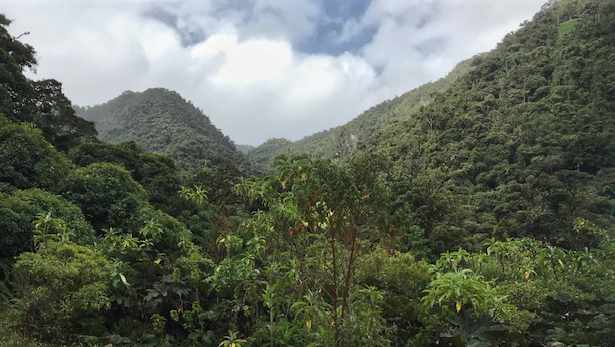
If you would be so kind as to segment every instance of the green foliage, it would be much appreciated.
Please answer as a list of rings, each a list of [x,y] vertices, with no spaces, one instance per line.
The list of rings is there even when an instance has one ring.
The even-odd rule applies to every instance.
[[[501,341],[526,340],[544,344],[549,341],[560,341],[571,344],[580,343],[599,345],[608,340],[609,329],[605,324],[613,321],[613,313],[609,311],[613,296],[613,278],[612,270],[608,268],[611,261],[608,257],[612,242],[608,241],[602,246],[592,251],[570,251],[550,246],[528,239],[522,239],[504,242],[492,242],[485,252],[473,253],[462,251],[444,254],[436,264],[438,271],[445,271],[447,277],[468,271],[488,282],[494,294],[488,297],[494,300],[490,313],[493,319],[472,327],[473,331],[478,332],[493,329],[496,323],[504,325],[509,333],[496,336]],[[452,282],[448,288],[455,288],[460,285]],[[568,317],[565,319],[558,319],[554,317]],[[430,302],[435,300],[432,294]]]
[[[0,113],[9,114],[21,100],[29,97],[32,93],[32,87],[29,80],[23,74],[24,69],[32,68],[36,65],[35,52],[33,47],[14,39],[9,33],[7,28],[11,22],[3,13],[0,18],[0,47],[3,47],[0,51],[0,61],[3,67],[0,82],[0,98],[2,107]],[[14,91],[14,95],[10,94]]]
[[[289,274],[295,274],[292,281],[301,281],[308,290],[325,293],[328,324],[317,324],[324,330],[307,339],[317,344],[346,344],[350,341],[344,337],[357,335],[349,332],[371,325],[374,341],[384,333],[375,322],[382,322],[379,309],[374,308],[373,314],[366,316],[353,312],[354,277],[358,259],[362,254],[364,241],[379,239],[385,241],[388,230],[386,200],[388,191],[383,179],[385,163],[377,158],[358,156],[344,166],[325,160],[311,160],[305,157],[291,158],[278,158],[273,176],[243,182],[237,188],[238,192],[254,203],[263,205],[267,215],[255,215],[254,224],[247,224],[260,236],[267,240],[265,252],[274,252],[287,259],[289,250],[293,255],[289,264],[304,264],[299,272],[293,265]],[[271,300],[271,289],[277,286],[267,288],[267,300]],[[317,326],[309,317],[306,324]],[[270,326],[279,321],[272,316]],[[301,312],[305,309],[295,308]]]
[[[236,149],[232,141],[218,130],[202,112],[175,92],[160,88],[153,88],[140,93],[128,91],[104,104],[83,108],[77,108],[77,113],[82,117],[95,123],[100,134],[99,139],[112,143],[120,143],[133,141],[147,151],[163,154],[174,160],[181,168],[191,170],[199,170],[206,166],[215,166],[219,163],[231,163],[228,165],[242,166],[242,156]]]
[[[111,304],[109,283],[113,265],[103,256],[90,248],[69,242],[58,242],[52,241],[42,243],[37,253],[25,253],[19,256],[15,265],[16,276],[19,278],[17,291],[19,295],[14,308],[16,318],[24,332],[41,338],[64,340],[79,335],[99,335],[105,332],[101,315]]]
[[[35,51],[32,47],[17,40],[10,34],[7,27],[12,22],[0,13],[0,114],[3,114],[13,121],[31,123],[42,130],[46,140],[63,150],[80,142],[82,138],[88,138],[97,135],[93,124],[75,116],[69,100],[62,94],[60,82],[53,80],[45,80],[33,81],[24,76],[24,70],[32,69],[36,66]],[[0,125],[4,125],[0,119]]]
[[[0,346],[7,347],[78,347],[80,344],[50,344],[41,342],[29,336],[26,336],[15,329],[15,322],[11,320],[11,315],[5,311],[0,314]]]
[[[345,320],[344,333],[344,344],[350,346],[390,346],[391,342],[388,337],[388,329],[386,320],[383,317],[383,311],[384,293],[373,287],[359,288],[352,293],[349,319]]]
[[[186,187],[181,187],[179,194],[183,198],[195,204],[200,207],[204,206],[207,200],[207,193],[206,189],[201,186],[194,185],[194,186],[190,188]]]
[[[79,208],[60,197],[38,189],[29,189],[31,190],[16,191],[0,201],[0,228],[2,232],[2,237],[0,241],[0,252],[2,258],[15,256],[24,251],[32,251],[33,247],[35,222],[40,216],[60,220],[70,228],[71,239],[80,244],[92,243],[94,239],[94,232]]]
[[[0,163],[0,191],[10,191],[14,189],[23,189],[37,187],[55,191],[71,169],[71,165],[69,161],[44,139],[41,132],[30,124],[19,124],[11,122],[0,114]]]
[[[468,72],[454,81],[448,89],[410,118],[398,123],[389,123],[364,149],[381,152],[393,159],[401,176],[398,196],[408,195],[415,212],[440,212],[446,217],[422,219],[419,213],[417,223],[439,252],[460,247],[478,248],[486,238],[531,237],[564,247],[580,249],[596,245],[596,238],[578,239],[574,230],[575,220],[582,217],[606,228],[612,227],[611,198],[601,193],[606,187],[600,178],[614,166],[615,124],[611,116],[615,109],[608,85],[615,75],[611,61],[615,51],[612,44],[613,32],[608,26],[615,13],[601,1],[580,1],[561,3],[556,1],[550,3],[529,22],[516,32],[507,36],[494,51],[475,57]],[[407,187],[405,177],[427,177],[439,183],[436,201],[417,200],[418,183]],[[456,211],[451,216],[446,210]]]
[[[112,313],[109,318],[116,332],[134,343],[140,341],[144,343],[151,338],[157,339],[156,344],[170,343],[174,334],[188,335],[191,341],[203,343],[211,340],[208,331],[204,329],[205,317],[211,316],[206,312],[200,312],[198,297],[207,293],[206,274],[211,272],[212,265],[210,260],[190,241],[191,235],[184,225],[172,217],[150,207],[145,207],[138,212],[138,231],[131,233],[112,231],[105,234],[99,244],[103,254],[114,261],[115,269],[111,276],[112,296]],[[149,336],[153,325],[156,330],[156,337]],[[190,329],[186,333],[181,329]]]
[[[395,124],[411,117],[423,106],[429,104],[433,99],[432,94],[446,90],[458,78],[467,72],[471,61],[464,61],[456,66],[445,78],[426,84],[391,100],[387,101],[368,110],[346,124],[308,136],[296,142],[292,142],[285,139],[271,139],[257,147],[247,152],[247,157],[256,169],[266,172],[272,168],[275,158],[282,155],[302,155],[309,154],[319,158],[330,159],[342,158],[347,159],[358,150],[363,150],[362,145],[370,142],[381,129],[389,124]]]
[[[107,163],[97,163],[75,170],[66,180],[63,195],[69,200],[80,206],[87,219],[97,231],[110,228],[131,229],[136,225],[135,216],[147,199],[146,193],[140,185],[132,179],[128,171],[119,166]]]
[[[250,152],[255,164],[270,167],[266,176],[244,178],[236,148],[197,110],[174,93],[159,89],[124,94],[108,103],[83,111],[98,121],[104,137],[119,141],[134,140],[148,150],[170,154],[193,175],[180,175],[170,158],[144,152],[134,143],[106,144],[90,139],[84,123],[70,124],[69,104],[54,81],[34,83],[23,76],[23,70],[34,65],[33,50],[2,31],[9,22],[0,15],[0,110],[9,117],[0,119],[0,206],[0,333],[0,345],[41,345],[37,342],[146,346],[523,346],[574,345],[609,346],[615,331],[615,251],[613,222],[615,217],[614,69],[615,5],[612,1],[565,0],[548,2],[534,18],[492,51],[463,63],[448,77],[373,108],[349,124],[294,143],[276,139]],[[322,158],[281,156],[269,166],[272,155],[309,152]],[[66,150],[77,170],[58,150]]]
[[[576,29],[577,25],[577,21],[573,19],[560,24],[559,35],[562,36],[573,33]]]
[[[288,155],[292,154],[291,149],[293,143],[287,139],[279,138],[274,138],[268,140],[259,146],[248,151],[246,155],[252,165],[260,171],[266,171],[271,168],[274,159],[281,155]]]
[[[189,182],[194,186],[204,187],[208,193],[208,200],[213,204],[221,207],[236,204],[239,199],[232,189],[240,180],[244,175],[238,166],[229,161],[220,161],[204,167],[194,173]]]
[[[424,261],[418,261],[410,253],[399,253],[391,254],[383,249],[377,248],[360,259],[356,275],[356,282],[362,286],[374,287],[380,290],[383,295],[382,310],[393,339],[395,343],[402,344],[416,336],[423,328],[421,317],[422,308],[421,299],[432,278],[432,274],[428,263]]]
[[[217,346],[219,347],[242,347],[247,341],[238,337],[238,333],[234,331],[229,331],[229,335],[225,336],[221,343]]]
[[[462,271],[443,274],[436,277],[431,283],[426,295],[423,299],[424,304],[430,309],[436,307],[445,315],[458,314],[463,310],[470,311],[473,315],[478,316],[488,312],[492,305],[496,294],[492,288],[479,277],[473,275],[468,269]]]
[[[163,156],[151,153],[146,153],[133,142],[118,144],[117,145],[100,143],[95,141],[90,141],[76,146],[69,152],[69,156],[74,163],[80,166],[87,166],[91,164],[105,162],[120,165],[129,171],[133,179],[143,186],[148,193],[151,203],[168,212],[176,212],[179,207],[177,193],[180,188],[181,178],[172,160]]]

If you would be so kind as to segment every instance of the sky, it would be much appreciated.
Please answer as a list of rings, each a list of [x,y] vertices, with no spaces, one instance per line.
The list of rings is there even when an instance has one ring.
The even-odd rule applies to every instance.
[[[34,79],[53,78],[63,82],[65,94],[76,104],[84,106],[102,103],[117,96],[126,90],[141,91],[155,86],[174,90],[203,110],[213,123],[238,144],[257,145],[270,138],[281,137],[296,140],[316,132],[346,123],[368,108],[447,74],[458,62],[495,47],[502,38],[536,13],[545,1],[540,0],[174,0],[0,0],[1,9],[13,22],[9,29],[14,35],[31,32],[21,39],[35,47],[39,64],[31,74]]]

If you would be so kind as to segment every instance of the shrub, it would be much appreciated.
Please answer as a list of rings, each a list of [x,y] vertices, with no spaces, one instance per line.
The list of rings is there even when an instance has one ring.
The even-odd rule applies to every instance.
[[[69,160],[44,139],[41,131],[27,124],[19,124],[13,123],[0,115],[0,164],[0,180],[1,184],[0,190],[10,191],[16,188],[20,189],[36,187],[52,190],[57,189],[62,181],[72,169]]]
[[[136,223],[134,218],[140,208],[146,204],[147,198],[146,193],[140,185],[132,179],[127,170],[119,166],[108,163],[96,163],[74,171],[67,180],[64,196],[80,206],[86,217],[97,230],[108,228],[132,229]]]
[[[93,230],[78,207],[59,196],[37,189],[18,190],[0,201],[0,229],[2,233],[0,240],[0,257],[12,257],[24,251],[33,250],[33,223],[38,215],[48,215],[54,218],[60,219],[67,224],[72,240],[80,244],[84,244],[92,242],[94,238]]]
[[[101,312],[109,308],[111,303],[108,284],[112,274],[112,265],[109,260],[90,247],[78,245],[71,242],[58,242],[52,241],[43,243],[37,253],[28,252],[19,256],[15,265],[15,272],[18,279],[15,312],[18,324],[25,332],[44,339],[66,340],[79,335],[100,335],[105,332]]]

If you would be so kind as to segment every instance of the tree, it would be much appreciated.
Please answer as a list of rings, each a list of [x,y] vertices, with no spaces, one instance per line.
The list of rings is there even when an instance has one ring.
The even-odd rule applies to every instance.
[[[18,124],[11,122],[0,114],[0,163],[0,191],[10,191],[14,189],[41,188],[56,192],[72,168],[70,162],[50,144],[46,141],[39,130],[27,124]]]
[[[114,228],[126,230],[133,230],[138,227],[137,219],[139,210],[147,203],[147,195],[143,188],[131,178],[130,174],[123,167],[107,163],[96,163],[76,170],[67,177],[63,192],[63,196],[81,207],[83,213],[99,234],[105,229]]]
[[[37,127],[41,129],[47,141],[58,147],[59,150],[64,150],[80,142],[81,138],[91,138],[97,134],[93,124],[76,116],[70,102],[62,93],[60,82],[53,80],[32,81],[25,77],[24,70],[36,67],[35,51],[30,45],[24,44],[9,34],[7,27],[12,22],[0,13],[0,63],[2,67],[0,71],[0,114],[3,114],[13,121],[34,123]]]
[[[80,244],[88,244],[94,241],[94,233],[92,228],[88,223],[78,207],[58,196],[39,189],[32,189],[28,190],[17,191],[0,201],[0,227],[3,231],[3,235],[0,241],[0,250],[1,258],[7,258],[15,256],[25,251],[34,251],[34,222],[38,216],[47,216],[61,220],[69,227],[72,240]]]
[[[112,271],[112,265],[109,260],[91,248],[68,242],[43,242],[37,253],[24,253],[18,257],[15,267],[16,276],[20,279],[17,290],[19,295],[16,301],[15,312],[19,326],[26,334],[36,336],[47,340],[66,341],[72,339],[77,335],[102,336],[106,331],[102,314],[111,305],[109,282]]]
[[[369,157],[357,157],[346,166],[338,165],[326,160],[313,160],[303,157],[291,159],[278,158],[273,177],[244,183],[239,186],[239,191],[252,200],[260,200],[270,211],[274,218],[278,220],[281,240],[286,245],[297,249],[300,262],[312,252],[322,253],[326,249],[324,261],[305,264],[305,280],[326,294],[331,307],[331,321],[334,328],[334,344],[339,345],[344,343],[343,325],[349,314],[351,295],[353,291],[354,275],[357,259],[360,255],[363,241],[382,238],[388,233],[386,198],[388,192],[383,182],[380,168],[384,167],[384,163]],[[323,277],[314,278],[314,274],[321,272]]]
[[[118,144],[108,144],[96,141],[89,141],[76,146],[70,150],[69,157],[74,163],[80,166],[86,166],[96,163],[105,162],[123,166],[129,171],[133,179],[143,186],[148,193],[150,201],[153,205],[171,213],[175,213],[184,208],[177,194],[180,189],[180,175],[174,163],[171,159],[152,153],[146,153],[133,142]]]

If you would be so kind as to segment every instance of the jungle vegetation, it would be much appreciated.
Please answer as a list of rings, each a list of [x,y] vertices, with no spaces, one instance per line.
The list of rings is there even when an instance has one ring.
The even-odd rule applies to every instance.
[[[352,124],[365,124],[365,131],[345,153],[348,142],[331,140],[301,156],[294,152],[272,158],[266,152],[258,160],[266,172],[253,176],[234,161],[210,159],[238,151],[221,133],[212,134],[206,157],[192,157],[201,144],[175,147],[158,145],[159,138],[143,144],[141,117],[154,127],[176,118],[153,118],[139,107],[121,117],[134,123],[112,130],[79,118],[56,80],[32,81],[23,73],[35,66],[34,49],[8,33],[9,19],[0,17],[0,346],[613,346],[615,323],[615,0],[563,0],[548,2],[538,14],[491,51],[468,60],[457,75],[373,108]],[[147,100],[149,105],[164,103],[169,113],[188,108],[195,122],[214,126],[173,92],[156,89],[119,96]],[[184,131],[182,123],[172,124],[170,139]],[[267,144],[272,151],[290,144],[277,139]]]

